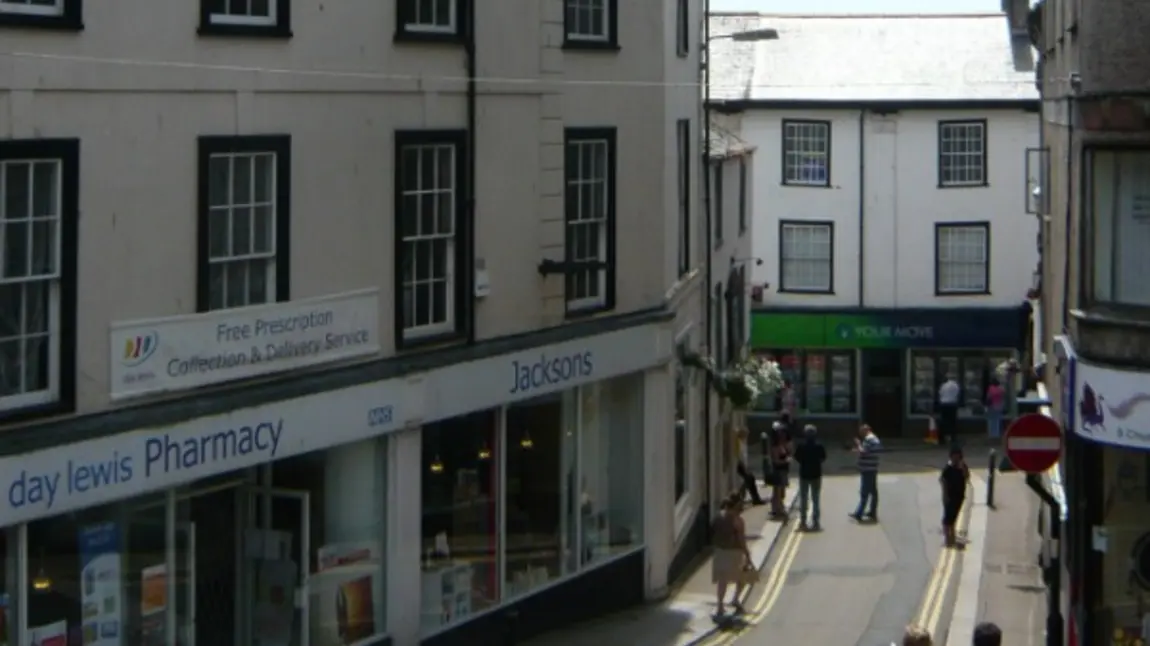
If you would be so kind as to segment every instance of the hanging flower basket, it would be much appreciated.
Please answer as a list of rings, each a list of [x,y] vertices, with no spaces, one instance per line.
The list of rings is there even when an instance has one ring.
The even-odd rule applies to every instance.
[[[997,365],[995,372],[999,378],[1007,378],[1019,372],[1021,367],[1016,359],[1010,359]]]
[[[721,371],[717,369],[713,359],[696,353],[686,353],[680,357],[683,365],[702,370],[708,374],[713,389],[721,398],[725,399],[737,410],[747,410],[762,396],[774,393],[783,387],[784,381],[781,370],[776,362],[751,356]]]

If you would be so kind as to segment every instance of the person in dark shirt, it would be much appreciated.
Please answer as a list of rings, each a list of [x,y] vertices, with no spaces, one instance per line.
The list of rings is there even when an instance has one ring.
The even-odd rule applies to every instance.
[[[942,492],[943,512],[942,522],[947,546],[954,547],[957,542],[956,524],[965,500],[966,490],[970,475],[961,448],[952,448],[950,452],[950,459],[942,471],[940,478]]]
[[[820,515],[821,481],[823,474],[823,464],[828,456],[823,444],[818,440],[816,426],[809,424],[804,429],[803,439],[795,448],[793,459],[798,464],[799,472],[800,521],[802,530],[820,531]],[[808,503],[812,511],[809,525],[807,520]]]
[[[784,413],[782,417],[772,425],[772,433],[769,444],[772,478],[771,484],[772,488],[771,513],[772,517],[785,521],[787,517],[786,496],[786,491],[789,481],[789,467],[793,451],[793,444],[790,432],[790,417]]]

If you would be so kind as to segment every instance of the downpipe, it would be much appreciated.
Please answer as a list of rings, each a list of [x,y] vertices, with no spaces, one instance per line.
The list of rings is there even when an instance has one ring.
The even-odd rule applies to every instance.
[[[476,229],[476,210],[477,122],[477,105],[476,0],[472,0],[466,7],[466,35],[464,44],[466,73],[467,80],[466,85],[466,184],[465,252],[466,260],[464,275],[465,279],[465,298],[472,304],[468,309],[466,319],[466,343],[472,346],[476,341],[476,315],[477,303],[475,295],[475,269],[477,253]]]

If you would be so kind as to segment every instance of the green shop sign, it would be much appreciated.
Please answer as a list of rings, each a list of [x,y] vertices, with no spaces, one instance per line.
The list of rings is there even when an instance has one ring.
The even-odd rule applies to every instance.
[[[752,313],[752,348],[884,348],[939,347],[1007,348],[1016,346],[1019,340],[1018,310],[1012,308],[992,309],[939,309],[876,310],[841,312],[779,312],[761,311]]]

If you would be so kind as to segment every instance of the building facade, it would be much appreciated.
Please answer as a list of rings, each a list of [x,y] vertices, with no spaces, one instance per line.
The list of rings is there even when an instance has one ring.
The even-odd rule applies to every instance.
[[[949,373],[961,384],[963,425],[982,430],[985,392],[999,365],[1020,353],[1026,344],[1026,304],[1038,258],[1033,241],[1039,228],[1019,189],[1025,179],[1027,150],[1038,144],[1037,97],[1028,65],[1029,41],[1010,38],[1005,16],[785,16],[727,15],[711,19],[714,31],[775,27],[777,41],[728,44],[712,87],[716,110],[726,113],[727,125],[760,151],[753,182],[761,191],[756,201],[753,254],[766,260],[752,269],[751,281],[763,291],[753,316],[751,343],[755,351],[777,359],[799,394],[799,415],[850,428],[863,418],[889,435],[926,433],[939,385]],[[779,402],[763,402],[760,411],[773,414]],[[933,54],[941,48],[949,53],[943,61]]]
[[[1049,359],[1045,378],[1067,437],[1062,467],[1069,511],[1062,543],[1065,632],[1067,644],[1132,643],[1143,637],[1150,580],[1150,427],[1142,394],[1150,387],[1150,339],[1146,324],[1150,299],[1145,287],[1143,241],[1150,239],[1142,214],[1142,197],[1150,156],[1150,118],[1145,101],[1150,71],[1150,50],[1141,36],[1150,20],[1150,14],[1142,5],[1118,0],[1097,2],[1046,0],[1028,8],[1024,2],[1011,5],[1016,24],[1027,27],[1043,59],[1036,78],[1042,93],[1042,122],[1037,208],[1043,220],[1041,294],[1044,346]]]
[[[680,194],[700,195],[698,72],[702,13],[697,2],[626,3],[615,0],[474,3],[463,0],[195,2],[160,10],[150,2],[0,2],[0,371],[1,583],[5,643],[186,644],[483,644],[532,634],[665,594],[677,549],[675,527],[685,506],[689,525],[707,504],[703,469],[692,469],[680,496],[671,434],[676,406],[687,411],[687,445],[707,436],[701,379],[676,393],[676,344],[704,350],[709,292],[698,238],[678,257]],[[695,149],[681,174],[674,162],[683,121]],[[688,222],[703,220],[696,203],[686,203]]]

